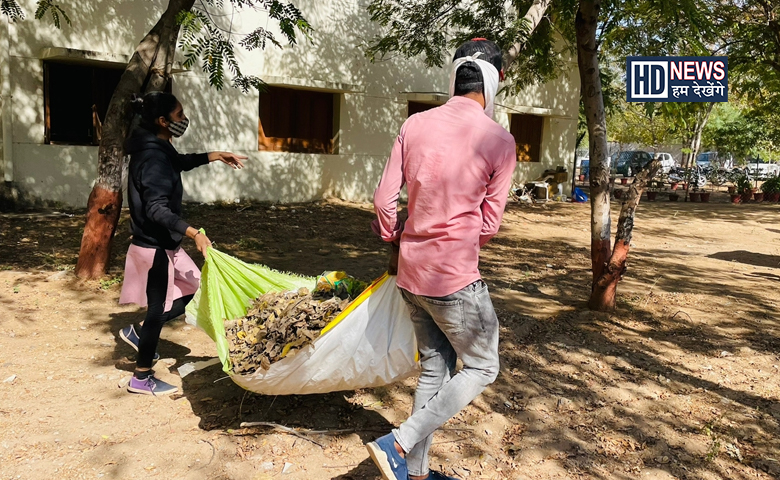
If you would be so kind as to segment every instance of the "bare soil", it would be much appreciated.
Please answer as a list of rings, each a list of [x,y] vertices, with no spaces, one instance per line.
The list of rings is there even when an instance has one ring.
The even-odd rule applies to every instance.
[[[780,479],[780,386],[780,330],[777,307],[780,278],[780,205],[729,205],[723,193],[710,204],[659,201],[640,205],[627,276],[619,288],[619,309],[611,314],[591,313],[585,307],[589,289],[589,206],[557,203],[546,206],[509,205],[501,233],[482,251],[482,271],[500,314],[502,370],[497,382],[436,435],[432,466],[463,479],[717,479]],[[161,378],[182,387],[182,393],[169,399],[132,395],[120,387],[132,367],[133,351],[116,337],[118,329],[143,318],[143,310],[117,304],[124,253],[129,241],[125,214],[117,236],[111,274],[102,281],[83,283],[71,277],[83,225],[83,212],[0,214],[0,467],[0,479],[164,478],[169,479],[375,479],[380,477],[362,445],[406,419],[410,409],[415,379],[381,388],[321,395],[268,397],[246,392],[228,380],[217,364],[180,378],[177,369],[183,364],[214,358],[216,349],[205,334],[177,319],[164,329],[157,372]],[[205,229],[218,248],[242,259],[308,275],[339,269],[366,280],[385,271],[388,251],[370,232],[371,206],[330,201],[296,205],[188,205],[187,219]],[[295,429],[293,433],[270,427],[240,428],[241,422],[268,422]],[[199,262],[192,244],[184,245]]]

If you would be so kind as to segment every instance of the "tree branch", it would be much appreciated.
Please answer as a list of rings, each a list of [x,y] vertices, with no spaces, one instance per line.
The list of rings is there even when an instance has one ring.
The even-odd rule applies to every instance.
[[[527,28],[523,38],[519,39],[508,51],[505,58],[504,67],[506,71],[514,63],[526,44],[528,38],[533,32],[541,21],[552,0],[535,0],[523,19]]]
[[[618,220],[617,231],[615,239],[616,247],[618,242],[622,241],[629,245],[632,237],[634,222],[634,213],[639,204],[642,195],[648,184],[656,174],[660,168],[661,164],[659,159],[654,159],[641,170],[637,174],[629,189],[626,197],[622,204],[620,215]]]

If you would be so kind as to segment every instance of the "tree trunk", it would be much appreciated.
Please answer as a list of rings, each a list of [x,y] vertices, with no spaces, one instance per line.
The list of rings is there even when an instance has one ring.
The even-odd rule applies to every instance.
[[[707,124],[715,103],[714,102],[710,102],[707,107],[705,112],[700,120],[697,121],[690,145],[691,152],[690,153],[690,166],[694,167],[701,145],[701,141],[703,130]]]
[[[606,122],[598,58],[598,45],[596,39],[601,0],[581,0],[575,21],[579,71],[581,82],[581,90],[588,129],[589,141],[590,172],[591,224],[591,252],[594,293],[596,284],[603,275],[610,257],[611,235],[610,201],[609,192],[609,167],[607,163],[607,141]]]
[[[577,172],[576,170],[577,152],[587,132],[577,133],[576,145],[575,143],[574,160],[572,172],[571,196],[573,199],[576,186],[576,176]],[[580,168],[580,174],[582,174],[582,165]]]
[[[690,148],[692,143],[692,133],[686,128],[683,133],[682,137],[682,141],[683,149],[681,161],[681,166],[684,170],[690,168],[691,158],[691,152]]]
[[[515,61],[524,47],[527,39],[535,29],[541,21],[552,0],[535,0],[524,17],[528,28],[524,37],[516,42],[507,52],[504,65],[505,72]]]
[[[130,101],[133,94],[163,90],[169,79],[179,31],[176,16],[180,11],[192,9],[195,0],[170,0],[167,8],[157,23],[141,42],[129,62],[111,99],[103,126],[98,155],[98,177],[88,201],[86,223],[75,273],[81,278],[97,278],[105,273],[110,255],[111,243],[115,232],[122,206],[122,174],[124,167],[124,142],[128,135],[132,117]]]
[[[635,211],[639,204],[642,194],[651,180],[660,168],[660,160],[655,159],[637,174],[629,189],[627,196],[622,205],[618,223],[618,228],[612,253],[608,261],[602,267],[601,274],[598,278],[594,278],[592,292],[589,303],[589,308],[598,311],[608,311],[615,308],[617,286],[626,270],[626,262],[629,250],[635,219]]]

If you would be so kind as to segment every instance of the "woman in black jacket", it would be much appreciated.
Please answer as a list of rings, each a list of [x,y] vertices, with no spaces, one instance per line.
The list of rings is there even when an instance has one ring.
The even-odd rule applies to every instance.
[[[211,243],[207,236],[181,219],[183,187],[180,173],[218,160],[240,170],[246,157],[227,152],[218,152],[184,155],[178,153],[171,143],[172,137],[180,137],[187,129],[189,122],[179,101],[170,93],[154,92],[134,100],[133,105],[140,117],[140,124],[133,131],[126,144],[126,151],[130,156],[128,183],[128,196],[131,219],[132,242],[128,250],[120,304],[133,303],[149,307],[139,334],[133,324],[120,331],[119,336],[138,352],[135,371],[128,385],[129,392],[153,395],[168,395],[176,392],[178,388],[154,377],[151,366],[159,357],[156,351],[162,327],[164,323],[183,314],[186,306],[199,286],[200,272],[180,245],[185,236],[194,240],[197,248],[205,256]]]

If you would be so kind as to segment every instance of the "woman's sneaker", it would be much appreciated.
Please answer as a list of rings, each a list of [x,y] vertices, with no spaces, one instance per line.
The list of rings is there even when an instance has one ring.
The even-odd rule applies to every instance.
[[[395,447],[395,436],[391,433],[380,438],[373,442],[369,442],[366,446],[369,454],[381,473],[384,480],[408,480],[408,471],[406,461],[397,451]]]
[[[128,392],[148,395],[161,396],[170,395],[177,392],[178,388],[175,386],[158,379],[152,375],[149,376],[145,379],[137,379],[134,374],[131,378],[127,388]]]
[[[136,332],[133,324],[120,330],[119,334],[120,338],[133,348],[137,353],[139,349],[140,338]],[[159,354],[156,351],[153,359],[153,363],[156,363],[160,358]]]

